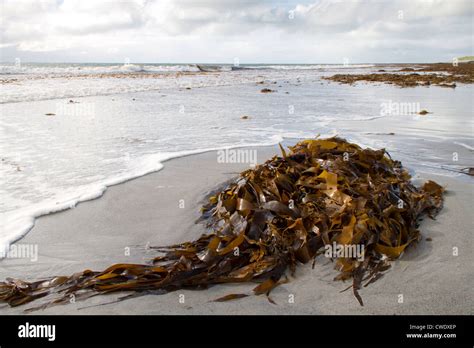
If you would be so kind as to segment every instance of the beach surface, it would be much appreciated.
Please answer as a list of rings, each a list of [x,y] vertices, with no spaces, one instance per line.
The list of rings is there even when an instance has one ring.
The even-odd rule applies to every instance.
[[[301,265],[287,284],[280,285],[270,294],[276,304],[270,303],[265,296],[252,296],[229,302],[219,303],[211,301],[231,293],[250,293],[255,284],[217,285],[205,290],[181,290],[164,294],[148,294],[118,302],[117,298],[128,295],[124,293],[96,296],[83,301],[53,307],[32,313],[42,314],[299,314],[473,314],[474,302],[472,295],[473,278],[472,229],[473,184],[456,178],[425,173],[419,180],[433,179],[447,188],[445,206],[435,220],[427,218],[420,225],[422,240],[416,245],[410,247],[400,259],[392,263],[392,267],[381,279],[360,291],[365,305],[361,307],[350,290],[340,293],[350,284],[332,280],[337,274],[330,260],[321,255],[317,257],[314,269],[309,265]],[[72,209],[38,218],[33,229],[16,244],[38,245],[38,259],[6,258],[0,262],[0,279],[11,277],[30,281],[57,275],[68,275],[88,269],[102,270],[114,263],[145,263],[157,254],[146,246],[167,245],[196,239],[207,230],[202,223],[194,223],[200,216],[200,207],[208,194],[249,167],[249,163],[219,163],[216,150],[205,153],[177,158],[165,162],[163,170],[121,184],[109,187],[103,196],[98,199],[80,203]],[[245,148],[256,151],[258,164],[279,153],[278,146]],[[29,305],[12,308],[3,304],[0,308],[1,314],[21,314]]]
[[[157,255],[149,246],[163,246],[196,239],[207,230],[203,224],[196,224],[205,196],[249,167],[249,161],[219,161],[218,149],[237,148],[257,154],[256,163],[262,163],[279,152],[277,144],[290,145],[301,139],[337,135],[363,147],[384,148],[408,169],[417,185],[431,178],[446,187],[445,206],[435,220],[426,219],[421,225],[422,240],[407,251],[381,279],[360,291],[365,307],[360,306],[350,290],[340,293],[351,284],[333,281],[337,274],[331,261],[323,256],[317,257],[314,270],[310,265],[301,265],[289,282],[272,290],[273,305],[265,296],[252,296],[224,303],[211,302],[220,297],[233,293],[252,293],[253,284],[221,285],[198,291],[183,290],[165,294],[146,294],[120,302],[115,301],[125,293],[92,297],[87,300],[46,309],[43,314],[473,314],[472,279],[473,178],[458,172],[474,164],[472,84],[458,83],[455,89],[432,86],[401,88],[392,84],[367,82],[343,85],[323,78],[335,74],[380,74],[379,70],[397,74],[402,66],[259,66],[235,71],[226,65],[218,72],[198,73],[195,66],[54,66],[37,64],[23,67],[21,72],[3,75],[0,105],[0,146],[2,150],[0,172],[0,245],[16,242],[11,247],[32,251],[32,255],[9,256],[0,261],[0,281],[11,278],[33,281],[59,275],[68,275],[88,269],[100,271],[116,263],[147,263]],[[1,304],[0,314],[19,314],[30,306],[14,308]]]

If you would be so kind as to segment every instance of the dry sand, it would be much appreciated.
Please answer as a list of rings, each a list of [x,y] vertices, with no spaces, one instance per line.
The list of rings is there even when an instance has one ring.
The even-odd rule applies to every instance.
[[[251,292],[254,284],[221,285],[198,291],[185,290],[160,295],[148,294],[121,302],[107,304],[125,293],[99,296],[64,306],[58,306],[34,313],[41,314],[389,314],[473,314],[474,300],[472,295],[473,277],[472,230],[473,184],[452,178],[429,176],[449,189],[444,208],[435,221],[426,218],[421,225],[423,240],[415,247],[409,248],[401,260],[396,261],[383,278],[361,291],[365,306],[361,307],[350,291],[339,293],[349,285],[331,280],[337,274],[329,260],[320,255],[313,270],[310,265],[301,265],[289,283],[276,287],[271,296],[277,305],[272,304],[263,296],[252,296],[224,303],[209,302],[219,297],[231,293]],[[205,232],[204,225],[194,223],[199,216],[199,208],[206,194],[247,167],[247,164],[218,164],[216,151],[167,161],[163,170],[120,185],[110,187],[102,198],[80,204],[74,209],[38,218],[34,228],[19,244],[38,244],[39,260],[34,263],[27,259],[5,259],[0,262],[0,280],[9,277],[32,280],[53,275],[67,275],[86,269],[101,270],[113,263],[124,262],[130,263],[145,262],[153,257],[153,251],[146,249],[146,245],[162,245],[195,239]],[[258,162],[262,162],[278,151],[276,147],[259,147]],[[10,308],[2,304],[0,314],[19,314],[27,307]],[[453,255],[453,248],[458,248],[458,255]],[[399,303],[401,294],[404,302]],[[184,201],[184,208],[179,207]]]

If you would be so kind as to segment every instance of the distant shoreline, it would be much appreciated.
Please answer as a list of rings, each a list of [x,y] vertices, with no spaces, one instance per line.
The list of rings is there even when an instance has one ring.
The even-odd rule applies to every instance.
[[[392,71],[388,72],[382,68],[375,73],[365,74],[338,74],[328,77],[323,77],[324,79],[341,83],[352,85],[357,82],[379,82],[396,85],[400,87],[431,86],[431,85],[450,88],[456,88],[456,83],[470,84],[474,83],[474,64],[471,62],[455,62],[451,63],[424,64],[407,66],[397,71]]]

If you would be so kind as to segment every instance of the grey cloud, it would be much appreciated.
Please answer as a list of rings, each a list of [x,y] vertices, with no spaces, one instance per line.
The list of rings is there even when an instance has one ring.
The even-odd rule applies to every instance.
[[[36,2],[21,1],[17,8],[11,0],[0,0],[4,9],[0,26],[2,44],[13,45],[27,55],[31,51],[51,51],[50,57],[70,56],[63,52],[96,51],[96,57],[109,57],[105,52],[113,42],[117,51],[145,52],[151,58],[162,56],[161,45],[168,45],[175,53],[167,51],[165,57],[173,57],[177,61],[183,61],[182,52],[188,52],[190,57],[208,57],[210,48],[215,51],[215,57],[227,56],[234,50],[244,56],[247,49],[249,59],[262,61],[272,59],[276,61],[296,59],[304,59],[303,54],[322,54],[317,47],[324,47],[328,59],[340,58],[341,50],[364,61],[379,59],[385,53],[387,60],[393,59],[395,53],[401,59],[426,60],[431,56],[443,57],[455,53],[469,54],[472,50],[472,23],[473,11],[471,0],[416,0],[304,1],[274,1],[162,0],[97,1],[91,2],[64,0],[64,3],[54,1]],[[61,40],[68,42],[68,49],[55,44]],[[311,61],[315,55],[310,55],[306,60]],[[97,47],[103,48],[104,52],[97,52]],[[423,47],[423,52],[416,48]]]

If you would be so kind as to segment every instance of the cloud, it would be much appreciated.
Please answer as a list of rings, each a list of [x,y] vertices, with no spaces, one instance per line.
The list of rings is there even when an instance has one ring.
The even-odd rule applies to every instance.
[[[167,61],[172,62],[195,61],[232,62],[234,57],[239,57],[241,62],[322,62],[341,61],[346,57],[355,62],[396,61],[426,61],[451,59],[453,55],[472,54],[472,11],[471,0],[348,0],[279,1],[181,0],[124,0],[120,1],[90,0],[0,0],[2,11],[0,25],[2,60],[12,60],[15,56],[36,60],[55,61],[59,60],[120,61],[129,56],[135,61]]]

